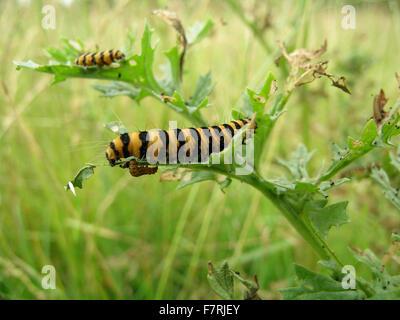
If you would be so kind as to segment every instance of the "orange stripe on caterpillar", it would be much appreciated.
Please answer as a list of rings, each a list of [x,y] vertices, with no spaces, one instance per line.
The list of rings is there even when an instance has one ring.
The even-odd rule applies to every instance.
[[[76,65],[85,66],[99,66],[108,65],[112,63],[117,60],[124,59],[125,55],[119,50],[115,50],[113,49],[111,50],[94,53],[84,53],[77,57],[74,62]]]
[[[135,132],[130,134],[126,133],[119,136],[110,143],[106,151],[106,157],[112,167],[119,160],[133,156],[136,158],[145,160],[150,164],[171,163],[169,164],[184,163],[201,163],[207,160],[211,153],[217,153],[222,151],[228,146],[232,139],[243,126],[249,124],[250,129],[256,129],[256,124],[254,119],[245,118],[245,119],[234,120],[225,125],[195,128],[164,130],[155,129],[148,131]]]

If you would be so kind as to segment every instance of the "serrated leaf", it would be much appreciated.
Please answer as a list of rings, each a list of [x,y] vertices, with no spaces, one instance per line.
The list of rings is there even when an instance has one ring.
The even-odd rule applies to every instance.
[[[96,166],[91,164],[89,164],[82,168],[81,168],[73,180],[68,183],[65,188],[67,189],[65,190],[71,190],[74,194],[74,192],[70,185],[71,184],[74,186],[72,187],[77,187],[81,189],[83,188],[83,181],[89,179],[94,173],[94,168],[96,168]]]
[[[287,168],[295,180],[300,180],[305,179],[306,181],[310,179],[309,174],[307,170],[307,165],[311,159],[315,151],[309,152],[304,144],[300,144],[296,150],[296,151],[292,153],[292,160],[286,161],[281,159],[277,161],[282,165]]]
[[[126,39],[122,48],[122,50],[127,58],[128,60],[133,54],[133,47],[136,40],[137,34],[137,30],[138,29],[134,28],[130,30],[128,29],[126,33]]]
[[[208,267],[208,272],[207,279],[211,287],[217,295],[226,300],[230,300],[233,299],[233,276],[230,270],[227,262],[224,262],[220,269],[215,269],[211,262],[209,262]]]
[[[384,267],[381,262],[371,250],[367,249],[364,251],[357,249],[358,250],[353,249],[352,252],[354,257],[359,261],[367,266],[370,270],[372,274],[372,280],[366,283],[375,293],[369,298],[374,300],[381,299],[389,299],[400,298],[400,277],[396,276],[391,276]]]
[[[335,203],[326,207],[327,201],[325,200],[311,200],[306,203],[304,207],[304,213],[318,233],[323,237],[326,238],[331,227],[335,226],[337,227],[350,221],[350,220],[346,212],[346,210],[348,203],[347,201]]]
[[[375,167],[373,167],[371,173],[371,178],[381,186],[383,190],[382,190],[386,198],[399,210],[400,210],[400,204],[399,189],[397,188],[393,188],[391,185],[390,179],[384,169],[379,169]]]
[[[283,299],[294,300],[357,300],[365,297],[364,293],[358,290],[346,290],[342,288],[341,282],[336,281],[324,275],[316,273],[299,265],[295,265],[295,270],[299,283],[299,287],[282,289]]]
[[[140,55],[134,55],[133,60],[137,63],[132,68],[135,75],[139,78],[139,82],[143,85],[156,92],[163,92],[159,84],[155,78],[153,71],[153,65],[154,59],[155,47],[152,46],[151,41],[152,35],[152,31],[146,22],[141,42],[142,46]]]

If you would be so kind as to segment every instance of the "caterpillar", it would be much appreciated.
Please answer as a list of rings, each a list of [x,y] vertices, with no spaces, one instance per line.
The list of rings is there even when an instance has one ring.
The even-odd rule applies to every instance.
[[[143,131],[122,134],[112,141],[108,145],[105,155],[111,166],[115,166],[117,161],[124,158],[134,157],[138,159],[146,160],[147,163],[155,165],[163,163],[175,164],[180,163],[201,163],[207,160],[211,153],[217,153],[223,151],[229,144],[237,132],[244,126],[250,123],[250,129],[256,129],[257,125],[255,121],[249,118],[234,120],[226,124],[217,126],[194,128],[165,130],[153,129],[149,131]],[[124,168],[129,168],[132,175],[137,176],[145,174],[152,174],[156,172],[158,168],[139,167],[136,161],[134,160],[125,164]]]
[[[97,65],[99,66],[108,65],[117,60],[125,58],[125,56],[120,50],[116,50],[112,49],[112,50],[105,51],[94,53],[84,53],[75,59],[75,64],[82,66],[93,66]]]

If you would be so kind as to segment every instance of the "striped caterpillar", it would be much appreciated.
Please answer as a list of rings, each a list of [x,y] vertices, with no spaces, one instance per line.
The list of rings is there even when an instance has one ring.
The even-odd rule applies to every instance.
[[[163,163],[175,164],[180,163],[201,163],[207,160],[211,153],[218,153],[224,150],[238,131],[248,123],[251,130],[258,127],[254,120],[246,118],[244,119],[234,120],[225,125],[195,128],[164,130],[155,129],[148,131],[143,131],[122,134],[111,142],[107,148],[106,153],[106,157],[111,166],[115,166],[117,161],[123,158],[136,157],[134,158],[146,160],[147,163],[155,165]],[[140,167],[135,160],[132,160],[121,167],[130,169],[130,173],[135,177],[147,174],[152,174],[157,171],[157,167],[151,168],[144,166]]]
[[[112,50],[105,51],[94,53],[84,53],[75,59],[75,64],[82,66],[93,66],[97,65],[99,66],[108,65],[117,60],[125,58],[125,56],[120,50],[116,50],[112,49]]]

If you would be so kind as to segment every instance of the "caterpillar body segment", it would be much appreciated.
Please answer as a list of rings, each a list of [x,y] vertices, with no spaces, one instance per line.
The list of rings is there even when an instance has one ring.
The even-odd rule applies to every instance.
[[[126,57],[125,56],[120,50],[116,50],[112,49],[113,50],[101,51],[103,52],[89,53],[85,53],[81,55],[75,59],[75,63],[76,65],[85,66],[98,66],[109,65],[115,61],[116,60],[123,59]]]
[[[122,134],[111,142],[107,148],[106,153],[106,157],[112,167],[119,159],[133,157],[144,160],[151,165],[155,165],[165,163],[173,164],[196,163],[201,163],[207,161],[211,153],[218,153],[223,151],[229,144],[237,132],[244,126],[250,123],[250,129],[256,129],[256,124],[254,120],[247,118],[244,119],[234,120],[226,124],[215,126],[195,128],[165,130],[153,129],[148,131],[144,131]],[[145,174],[152,174],[156,172],[156,168],[148,168],[145,170],[133,171],[140,166],[135,162],[137,161],[126,163],[124,167],[129,167],[130,171],[133,176],[139,176]]]

